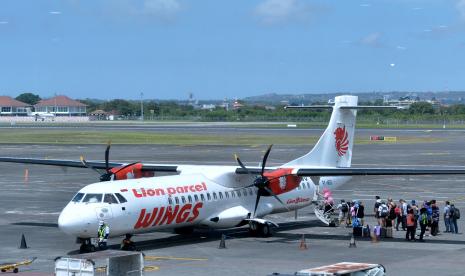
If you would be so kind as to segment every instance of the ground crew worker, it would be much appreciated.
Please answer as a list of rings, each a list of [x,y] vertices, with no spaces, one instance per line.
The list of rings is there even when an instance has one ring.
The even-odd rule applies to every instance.
[[[103,221],[99,221],[98,236],[98,245],[99,249],[103,250],[107,249],[107,241],[110,231],[110,229],[108,225]]]

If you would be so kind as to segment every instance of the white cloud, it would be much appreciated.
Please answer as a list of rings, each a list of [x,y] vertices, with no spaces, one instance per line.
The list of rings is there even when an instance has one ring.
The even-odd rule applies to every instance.
[[[372,47],[378,47],[382,46],[382,44],[381,40],[382,34],[378,32],[373,32],[375,33],[371,33],[361,39],[360,42],[361,44]]]
[[[4,25],[10,23],[7,21],[0,21],[0,25]]]
[[[256,7],[255,12],[261,22],[265,24],[272,24],[293,21],[300,21],[308,19],[310,12],[310,6],[304,3],[300,0],[265,0]]]
[[[49,11],[49,14],[54,15],[59,15],[62,13],[59,11]]]
[[[403,46],[397,46],[396,49],[399,50],[406,50],[407,48]]]
[[[462,19],[465,20],[465,0],[459,0],[456,5],[456,7]]]
[[[371,4],[365,3],[367,4],[360,4],[360,7],[371,7]]]
[[[180,11],[181,7],[178,1],[176,0],[145,0],[142,8],[142,12],[148,15],[152,15],[166,17],[170,17],[174,15]]]

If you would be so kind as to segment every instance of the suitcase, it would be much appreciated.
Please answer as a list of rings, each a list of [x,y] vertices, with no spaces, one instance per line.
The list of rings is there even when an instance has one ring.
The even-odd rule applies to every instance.
[[[362,237],[362,229],[364,228],[360,227],[354,227],[353,229],[353,233],[354,237]]]
[[[387,227],[386,229],[386,233],[385,237],[388,238],[393,238],[393,228],[391,227]]]
[[[381,227],[380,236],[380,238],[386,238],[387,236],[386,237],[387,228],[385,227]]]
[[[367,224],[367,226],[364,226],[362,230],[362,236],[365,237],[370,237],[370,228]]]

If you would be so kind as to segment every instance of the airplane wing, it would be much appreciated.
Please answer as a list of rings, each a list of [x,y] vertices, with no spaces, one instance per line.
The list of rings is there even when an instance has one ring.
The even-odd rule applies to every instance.
[[[64,167],[87,168],[81,161],[72,160],[50,159],[19,158],[9,157],[0,157],[0,162],[17,163],[25,164],[44,165],[57,166]],[[178,165],[152,164],[143,164],[142,170],[145,171],[171,172],[177,172]],[[105,170],[106,166],[104,161],[85,161],[89,166],[96,169],[101,169]],[[109,162],[108,166],[111,170],[111,168],[123,166],[130,163]]]
[[[465,169],[412,169],[390,168],[297,168],[292,170],[292,174],[299,176],[364,176],[399,175],[458,175],[465,174]],[[256,167],[252,168],[248,168],[248,170],[251,174],[255,174],[259,175],[261,172],[261,168]],[[247,174],[247,171],[242,168],[237,168],[236,171],[237,174]],[[265,168],[265,170],[269,170],[269,168]]]
[[[390,168],[295,168],[291,173],[300,176],[361,176],[402,175],[465,175],[465,169],[412,169]],[[86,168],[86,166],[80,161],[72,160],[50,159],[18,158],[12,157],[0,157],[0,162],[57,166],[65,167]],[[165,172],[170,172],[177,173],[184,164],[158,164],[142,163],[142,171]],[[105,161],[87,161],[88,165],[96,169],[105,169]],[[261,173],[261,167],[248,167],[249,174],[260,175]],[[109,162],[109,168],[119,167],[129,164],[127,163]],[[247,174],[248,172],[241,167],[237,167],[235,171],[238,174]],[[276,169],[278,167],[266,167],[264,171],[270,171]],[[198,164],[193,166],[199,166]]]

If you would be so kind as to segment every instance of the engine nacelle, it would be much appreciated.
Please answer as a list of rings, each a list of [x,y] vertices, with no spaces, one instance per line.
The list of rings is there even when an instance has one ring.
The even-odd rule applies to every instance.
[[[269,187],[276,196],[283,193],[288,192],[298,187],[302,179],[302,177],[292,174],[293,169],[289,168],[282,168],[264,173],[264,176],[269,179]]]
[[[114,175],[114,180],[133,179],[135,179],[145,177],[152,177],[154,176],[154,172],[148,171],[144,171],[142,170],[143,164],[141,163],[136,163],[132,165],[124,168],[125,169],[120,169],[123,167],[115,167],[110,170]]]

